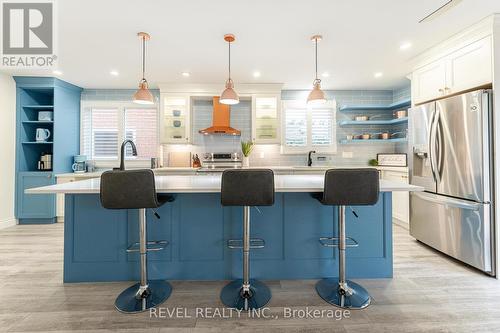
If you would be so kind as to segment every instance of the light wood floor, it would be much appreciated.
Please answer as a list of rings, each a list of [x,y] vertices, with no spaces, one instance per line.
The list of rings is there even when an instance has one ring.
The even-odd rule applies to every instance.
[[[468,332],[500,332],[500,282],[443,256],[415,241],[399,226],[394,227],[394,279],[360,280],[361,284],[367,288],[373,297],[373,304],[365,310],[351,312],[351,318],[338,321],[331,319],[282,319],[283,307],[293,306],[297,309],[303,309],[307,306],[316,309],[333,309],[317,296],[314,287],[315,281],[268,281],[272,290],[271,311],[282,318],[276,319],[213,319],[199,318],[149,319],[149,313],[126,315],[114,311],[114,299],[129,283],[62,284],[63,223],[54,225],[34,226],[16,226],[0,231],[0,332],[49,331],[72,331],[184,332],[250,331],[255,332],[293,331],[300,332]],[[225,282],[197,282],[173,281],[174,293],[163,306],[170,308],[186,307],[192,316],[196,307],[222,307],[219,298],[219,292]]]

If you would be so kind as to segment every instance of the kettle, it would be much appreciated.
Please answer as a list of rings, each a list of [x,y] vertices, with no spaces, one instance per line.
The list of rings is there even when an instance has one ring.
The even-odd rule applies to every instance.
[[[44,128],[38,128],[36,129],[36,133],[35,140],[38,142],[46,142],[49,137],[50,137],[51,133],[48,129]]]

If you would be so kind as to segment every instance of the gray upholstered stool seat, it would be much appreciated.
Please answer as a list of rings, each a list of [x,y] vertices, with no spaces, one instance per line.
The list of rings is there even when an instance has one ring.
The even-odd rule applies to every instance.
[[[316,285],[316,289],[319,295],[330,304],[345,308],[359,309],[364,308],[370,304],[371,298],[367,291],[360,285],[346,279],[345,268],[345,252],[347,247],[353,246],[357,246],[357,242],[353,238],[346,237],[345,228],[345,210],[346,206],[366,205],[373,205],[378,202],[379,194],[379,178],[377,169],[365,168],[361,169],[335,169],[327,170],[325,174],[324,187],[324,193],[315,193],[312,195],[324,205],[338,206],[338,223],[339,237],[321,237],[320,242],[323,246],[334,247],[338,247],[339,255],[339,277],[332,279],[324,279],[319,281]],[[351,244],[347,244],[350,239]]]
[[[127,248],[127,252],[140,252],[141,281],[124,290],[116,299],[115,306],[119,311],[129,313],[140,312],[156,306],[162,303],[170,296],[172,288],[168,282],[161,280],[147,281],[147,252],[161,250],[167,245],[167,241],[147,241],[146,224],[146,209],[155,209],[166,203],[174,200],[173,196],[165,194],[156,194],[154,174],[150,169],[145,170],[116,170],[104,172],[101,177],[100,192],[100,199],[103,207],[109,209],[138,209],[139,215],[139,242],[135,243]]]
[[[222,175],[221,196],[221,204],[224,206],[243,206],[243,237],[242,241],[234,240],[228,240],[228,246],[231,248],[242,248],[243,252],[243,279],[235,280],[226,285],[221,292],[221,300],[228,307],[246,310],[260,308],[266,305],[269,301],[271,297],[270,289],[263,283],[254,279],[250,279],[249,252],[251,248],[262,248],[265,241],[257,239],[250,239],[250,206],[270,206],[274,204],[274,198],[275,194],[274,185],[274,175],[272,170],[266,169],[246,169],[244,170],[225,170]],[[243,244],[240,246],[235,244]]]

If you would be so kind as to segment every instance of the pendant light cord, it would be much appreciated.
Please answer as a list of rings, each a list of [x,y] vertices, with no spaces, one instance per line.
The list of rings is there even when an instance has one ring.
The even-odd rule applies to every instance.
[[[228,68],[229,72],[229,80],[231,80],[231,43],[229,40],[228,44],[229,56],[229,60],[228,64],[229,64]]]
[[[145,46],[146,40],[145,36],[142,36],[142,80],[145,81]]]
[[[320,78],[319,80],[318,77],[318,39],[316,36],[315,41],[315,77],[314,84],[317,83],[321,82]]]

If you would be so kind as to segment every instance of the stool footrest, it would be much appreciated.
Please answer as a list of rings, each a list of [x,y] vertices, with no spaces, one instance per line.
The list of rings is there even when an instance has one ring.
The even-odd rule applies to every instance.
[[[166,245],[168,245],[168,241],[164,240],[160,240],[158,241],[148,241],[146,250],[147,252],[152,251],[159,251],[164,250]],[[140,252],[140,243],[138,242],[133,242],[126,250],[127,253],[136,252]],[[147,247],[150,246],[152,247]]]
[[[339,247],[340,240],[339,237],[320,237],[319,240],[320,244],[325,247]],[[354,239],[350,237],[346,237],[346,247],[358,247],[359,243]]]
[[[241,239],[228,239],[227,244],[228,248],[233,249],[242,249],[243,247],[243,240]],[[253,238],[255,239],[250,239],[250,249],[257,249],[264,248],[265,246],[265,242],[263,239]]]

